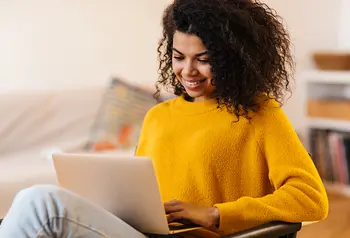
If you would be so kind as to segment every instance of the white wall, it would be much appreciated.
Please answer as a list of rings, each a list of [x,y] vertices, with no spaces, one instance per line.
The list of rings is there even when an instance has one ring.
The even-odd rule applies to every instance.
[[[166,4],[173,0],[135,0],[131,1],[119,0],[62,0],[58,1],[38,0],[0,0],[0,91],[30,89],[63,88],[98,86],[104,86],[112,75],[121,76],[132,81],[147,84],[153,84],[157,77],[157,70],[156,49],[161,29],[160,21],[162,12]],[[313,67],[311,53],[318,49],[330,49],[350,46],[350,0],[329,0],[325,1],[313,0],[264,0],[268,5],[276,9],[279,14],[284,18],[292,36],[297,64],[297,73]],[[302,85],[296,77],[296,87],[285,107],[286,112],[297,130],[303,126],[301,104],[300,98],[303,91]]]
[[[350,51],[350,0],[342,0],[341,3],[341,12],[340,17],[338,45],[339,49]]]
[[[124,77],[129,80],[146,84],[153,84],[157,76],[156,48],[161,28],[160,21],[165,2],[161,0],[135,0],[131,1],[119,0],[61,0],[57,1],[41,0],[0,0],[0,91],[31,89],[64,88],[99,86],[104,86],[112,75]]]

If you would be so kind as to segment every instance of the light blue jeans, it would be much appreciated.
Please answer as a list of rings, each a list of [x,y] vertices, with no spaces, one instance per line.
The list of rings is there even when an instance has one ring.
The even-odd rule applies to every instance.
[[[23,190],[17,194],[9,211],[0,227],[0,238],[84,238],[146,238],[147,236],[141,233],[130,226],[114,215],[96,206],[85,199],[69,191],[54,185],[37,185]],[[176,236],[165,236],[175,238]],[[156,237],[164,237],[162,236],[153,236]]]

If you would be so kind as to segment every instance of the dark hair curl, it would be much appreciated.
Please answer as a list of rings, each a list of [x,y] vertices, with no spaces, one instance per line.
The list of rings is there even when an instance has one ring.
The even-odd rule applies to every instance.
[[[160,76],[156,84],[156,90],[155,97],[159,100],[161,87],[172,90],[176,96],[185,93],[183,86],[176,78],[172,70],[172,54],[173,34],[177,31],[198,36],[209,51],[210,62],[214,78],[215,90],[219,107],[224,106],[238,117],[242,116],[249,118],[249,111],[259,111],[261,95],[267,99],[272,98],[282,105],[285,91],[290,91],[290,76],[294,68],[293,58],[291,52],[289,35],[277,13],[265,4],[251,0],[176,0],[165,9],[162,21],[163,29],[163,36],[159,43],[158,50]]]

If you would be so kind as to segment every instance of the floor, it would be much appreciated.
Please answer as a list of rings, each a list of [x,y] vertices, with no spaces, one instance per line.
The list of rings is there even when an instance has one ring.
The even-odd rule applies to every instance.
[[[303,227],[301,231],[298,234],[297,238],[350,238],[350,198],[334,195],[329,195],[329,215],[325,220],[315,224],[310,225]]]

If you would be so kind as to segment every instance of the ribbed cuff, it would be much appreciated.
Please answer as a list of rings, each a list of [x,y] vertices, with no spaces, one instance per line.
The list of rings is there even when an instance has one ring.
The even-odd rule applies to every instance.
[[[237,207],[233,202],[229,202],[231,203],[226,203],[216,204],[213,206],[218,208],[220,216],[220,223],[218,228],[218,232],[226,234],[236,232],[238,227],[241,225],[237,223],[242,220],[241,217],[237,217],[243,213],[238,212]]]

